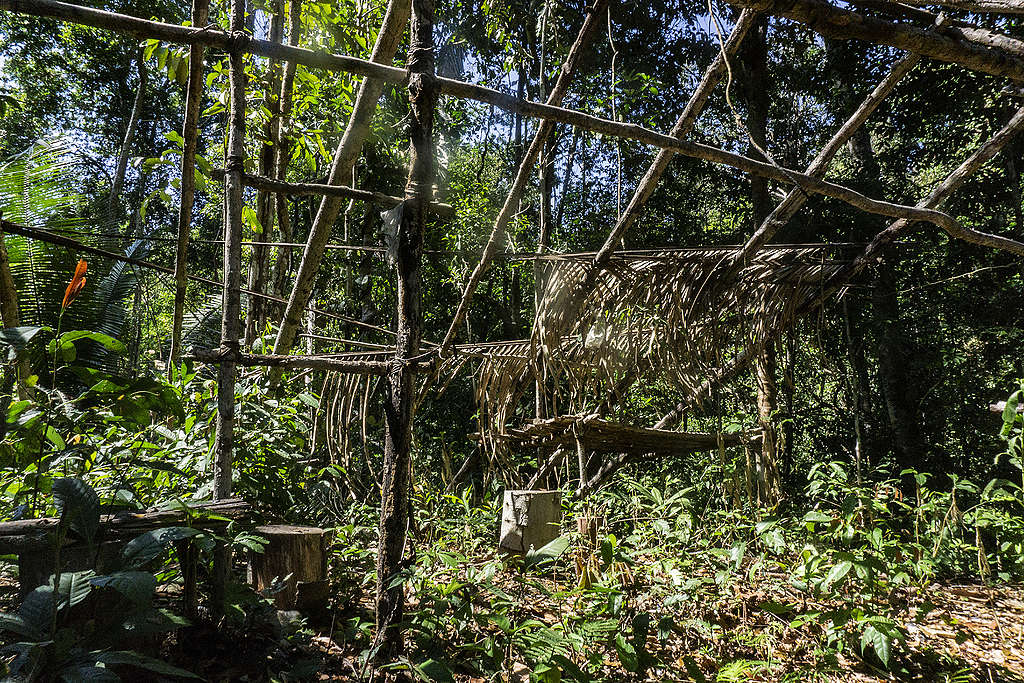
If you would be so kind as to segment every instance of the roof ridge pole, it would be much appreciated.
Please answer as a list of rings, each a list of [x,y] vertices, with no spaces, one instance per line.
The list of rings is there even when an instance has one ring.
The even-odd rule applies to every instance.
[[[386,376],[384,406],[386,430],[382,472],[379,538],[376,562],[376,623],[374,667],[397,661],[405,651],[404,634],[400,627],[404,610],[404,581],[395,579],[407,565],[405,555],[410,508],[412,430],[416,395],[414,357],[418,354],[422,332],[421,300],[422,286],[421,266],[425,227],[434,181],[434,160],[433,125],[438,92],[436,81],[433,32],[435,13],[434,0],[413,0],[408,59],[409,141],[410,167],[394,247],[389,260],[394,267],[396,278],[396,345],[394,355]]]
[[[539,125],[534,137],[520,164],[515,179],[504,204],[497,217],[480,259],[465,285],[462,297],[439,349],[439,355],[444,356],[451,348],[477,288],[491,261],[505,239],[507,226],[518,205],[545,142],[555,126],[555,121],[543,120]],[[561,68],[555,84],[545,104],[556,106],[560,105],[578,66],[585,47],[603,18],[601,12],[608,0],[593,0],[578,34]]]
[[[900,218],[878,233],[859,255],[845,268],[837,273],[820,288],[816,288],[798,305],[793,307],[793,312],[765,334],[757,343],[747,346],[727,365],[716,372],[692,395],[679,403],[655,425],[656,429],[663,428],[679,419],[683,412],[706,398],[715,386],[739,373],[756,357],[765,344],[787,329],[801,316],[817,308],[875,261],[884,256],[884,250],[907,232],[916,222],[904,218]],[[954,170],[925,199],[918,203],[918,208],[933,209],[937,208],[972,175],[989,161],[1017,135],[1024,130],[1024,106],[1015,113],[1007,124]]]
[[[311,297],[314,285],[330,234],[343,202],[339,197],[326,196],[321,202],[296,274],[295,283],[281,321],[273,352],[278,355],[287,354],[292,348],[302,321],[303,312]],[[342,185],[349,181],[364,141],[369,133],[371,121],[385,85],[383,81],[368,77],[361,82],[347,126],[335,152],[328,179],[329,185]],[[390,0],[384,19],[370,58],[375,63],[392,63],[409,18],[410,0]],[[271,371],[272,382],[276,383],[282,374],[278,368]]]
[[[239,352],[240,319],[241,255],[245,126],[245,100],[246,78],[242,51],[236,47],[229,52],[230,109],[228,119],[228,142],[225,187],[225,239],[223,255],[223,274],[224,288],[222,308],[221,349],[227,356],[218,369],[218,404],[213,457],[213,500],[221,500],[231,496],[234,443],[236,364],[233,359]],[[223,613],[226,583],[230,573],[230,548],[221,542],[215,550],[211,602],[212,612],[218,615]],[[246,0],[231,0],[231,33],[240,43],[245,37],[243,33]]]
[[[178,216],[178,231],[174,273],[175,285],[170,352],[166,370],[169,379],[175,375],[180,357],[185,298],[187,286],[187,256],[193,212],[195,188],[195,160],[197,152],[197,127],[203,88],[204,47],[200,44],[191,44],[189,54],[189,72],[184,109],[183,137],[183,149],[181,162],[180,201]],[[209,0],[192,0],[191,20],[193,26],[205,26],[208,20]]]

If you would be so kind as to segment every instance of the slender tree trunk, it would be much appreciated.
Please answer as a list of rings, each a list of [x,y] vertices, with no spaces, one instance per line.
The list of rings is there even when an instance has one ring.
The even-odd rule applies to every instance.
[[[285,180],[291,152],[291,139],[283,133],[284,128],[289,125],[293,103],[293,88],[296,64],[290,61],[285,63],[284,70],[281,81],[281,93],[279,98],[281,110],[278,122],[276,137],[278,143],[274,171],[274,179]],[[285,283],[291,269],[292,259],[292,251],[290,247],[281,247],[277,250],[273,273],[273,293],[279,297],[283,297],[285,292]],[[293,233],[292,224],[288,211],[288,201],[285,195],[278,193],[274,195],[275,212],[277,217],[279,233],[282,242],[291,242]],[[302,0],[289,0],[289,28],[288,45],[298,46],[302,31],[301,16]]]
[[[757,392],[757,406],[762,438],[761,452],[756,464],[759,503],[772,504],[778,502],[781,492],[778,471],[779,442],[776,423],[778,407],[776,377],[777,366],[775,347],[770,343],[754,363]],[[762,151],[767,149],[767,125],[769,88],[767,62],[767,18],[761,17],[751,27],[739,51],[744,73],[744,87],[748,113],[746,123],[750,137],[748,155],[759,160],[767,159]],[[751,176],[751,213],[754,231],[763,223],[772,210],[768,184],[764,178]]]
[[[911,374],[914,350],[903,323],[895,293],[897,285],[896,271],[890,261],[882,261],[877,268],[874,280],[873,297],[873,311],[877,333],[878,373],[894,441],[894,449],[898,466],[925,469],[930,465],[927,461],[927,453],[921,433],[917,407],[919,400],[919,389]]]
[[[228,122],[228,141],[226,154],[225,197],[225,221],[223,263],[223,277],[224,287],[222,311],[221,348],[234,355],[238,354],[241,323],[240,287],[241,283],[241,254],[245,124],[245,90],[246,86],[243,54],[235,49],[229,56],[230,108]],[[233,360],[223,360],[219,366],[218,379],[218,410],[214,446],[214,467],[213,498],[218,501],[231,495],[234,445],[236,364]],[[218,614],[223,610],[224,590],[230,571],[230,549],[222,545],[215,551],[213,608]],[[246,0],[232,0],[231,31],[240,31],[244,24]]]
[[[186,91],[183,130],[183,151],[181,163],[180,200],[178,219],[177,248],[175,262],[175,294],[172,318],[171,344],[167,370],[169,379],[173,374],[181,355],[181,340],[187,282],[187,253],[192,221],[195,189],[195,159],[197,151],[197,128],[203,85],[204,48],[197,44],[190,47],[189,60],[189,75]],[[193,0],[191,19],[194,26],[205,26],[208,19],[209,0]]]
[[[108,203],[109,210],[112,215],[116,213],[126,173],[130,147],[138,126],[145,94],[145,90],[148,78],[148,69],[146,65],[143,50],[139,48],[136,55],[136,62],[139,80],[138,87],[122,143],[117,162]]]
[[[269,60],[264,93],[263,106],[270,112],[270,118],[265,124],[258,157],[258,174],[264,177],[275,177],[277,168],[277,151],[280,131],[281,95],[282,74],[279,60]],[[260,189],[256,198],[256,220],[262,231],[255,236],[255,240],[261,242],[272,241],[275,215],[273,194]],[[248,289],[260,293],[265,291],[268,268],[269,247],[262,245],[253,245],[249,268]],[[266,301],[258,297],[250,297],[249,313],[246,318],[245,343],[250,348],[263,330],[266,322]],[[283,40],[284,0],[271,0],[269,6],[270,17],[267,40],[278,44]]]
[[[343,202],[340,197],[324,197],[312,226],[297,274],[295,285],[285,310],[274,348],[274,354],[287,354],[293,346],[302,317],[302,313],[310,299],[323,255],[329,239],[331,229],[338,216]],[[348,181],[364,140],[369,132],[371,120],[385,85],[383,81],[365,78],[360,86],[348,125],[336,151],[328,180],[329,185],[342,185]],[[393,60],[409,17],[409,0],[391,0],[371,56],[372,62],[390,64]],[[275,380],[280,377],[280,371],[271,371]]]
[[[418,353],[421,335],[421,263],[427,206],[431,198],[434,174],[433,119],[437,92],[434,77],[434,0],[414,0],[409,49],[410,165],[405,201],[393,258],[397,284],[395,364],[387,378],[387,396],[385,402],[386,432],[382,484],[382,499],[377,564],[376,609],[378,664],[394,661],[404,653],[404,635],[398,626],[404,614],[404,582],[395,578],[403,569],[408,524],[411,516],[409,493],[411,472],[411,444],[415,393],[414,368],[406,361]]]

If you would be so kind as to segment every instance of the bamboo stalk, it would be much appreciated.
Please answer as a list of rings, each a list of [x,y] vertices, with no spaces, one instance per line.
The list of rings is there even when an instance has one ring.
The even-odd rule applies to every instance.
[[[181,341],[188,268],[187,257],[193,211],[195,187],[195,161],[198,143],[198,121],[203,85],[204,48],[199,44],[190,45],[189,62],[189,73],[187,85],[182,137],[184,141],[181,163],[180,202],[178,215],[177,242],[174,271],[175,287],[170,350],[168,364],[168,377],[172,374],[181,354]],[[191,17],[193,26],[205,26],[208,19],[209,0],[193,0]]]

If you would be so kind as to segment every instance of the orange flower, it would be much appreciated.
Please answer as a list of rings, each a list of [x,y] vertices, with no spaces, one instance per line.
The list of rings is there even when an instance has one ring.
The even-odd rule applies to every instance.
[[[86,281],[85,275],[87,270],[87,262],[84,260],[80,260],[76,267],[75,272],[69,284],[66,289],[62,305],[62,309],[66,309],[84,288]]]

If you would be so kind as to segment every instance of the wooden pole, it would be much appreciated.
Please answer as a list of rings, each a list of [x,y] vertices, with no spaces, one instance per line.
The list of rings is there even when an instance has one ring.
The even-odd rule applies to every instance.
[[[383,361],[355,360],[348,360],[326,357],[298,356],[285,355],[233,354],[225,349],[197,349],[184,358],[205,363],[233,363],[240,366],[251,367],[276,367],[290,369],[315,369],[354,374],[385,374],[391,366]]]
[[[305,183],[289,182],[274,178],[245,173],[242,178],[247,187],[278,194],[297,196],[329,196],[359,200],[391,208],[403,202],[403,198],[372,191],[354,188],[348,186],[317,183]],[[429,210],[441,216],[450,217],[454,215],[454,210],[451,204],[429,202]],[[211,172],[211,178],[222,181],[224,177],[224,169],[214,168]]]
[[[195,160],[198,140],[197,131],[203,85],[204,47],[194,43],[190,46],[189,61],[189,72],[184,110],[183,137],[183,150],[181,162],[180,201],[178,216],[177,245],[174,270],[175,288],[170,351],[167,369],[169,379],[173,374],[181,355],[181,340],[187,282],[187,257],[193,212],[195,185]],[[206,26],[208,19],[209,0],[193,0],[191,18],[194,26]]]
[[[281,110],[277,122],[276,138],[278,142],[273,173],[273,180],[282,181],[286,178],[288,162],[291,154],[291,139],[283,133],[289,125],[293,104],[293,88],[296,65],[294,61],[286,61],[284,67],[279,98]],[[289,248],[278,248],[275,260],[271,286],[273,294],[284,297],[286,279],[291,269],[292,255]],[[292,241],[292,230],[287,198],[278,193],[274,197],[274,208],[281,242]],[[295,46],[299,45],[302,29],[302,0],[289,0],[289,24],[288,45]]]
[[[381,664],[394,661],[404,653],[404,635],[398,627],[404,613],[404,582],[394,580],[404,567],[407,527],[411,513],[409,494],[411,470],[411,444],[415,394],[414,373],[408,362],[418,352],[421,335],[421,263],[427,205],[432,194],[434,171],[433,121],[437,92],[434,76],[434,0],[413,0],[409,55],[409,104],[410,166],[403,209],[393,257],[397,283],[396,326],[397,335],[395,357],[386,383],[387,391],[385,402],[386,433],[381,490],[380,534],[377,558],[376,613],[376,663]]]
[[[175,271],[171,268],[133,257],[88,245],[78,240],[41,229],[23,225],[0,219],[0,231],[4,231],[52,244],[149,269],[163,273],[173,275]],[[379,333],[393,336],[394,332],[376,325],[368,324],[356,319],[317,309],[307,309],[319,315]],[[239,291],[251,297],[259,297],[282,305],[287,302],[284,298],[255,292],[242,287]],[[209,286],[223,289],[224,282],[194,275],[187,275],[187,280],[197,282]],[[342,247],[346,249],[362,249],[359,247]],[[223,241],[210,241],[214,243],[223,244]]]
[[[235,49],[229,53],[230,108],[229,113],[225,189],[225,241],[223,255],[223,276],[224,288],[222,312],[221,347],[239,354],[240,318],[241,255],[245,126],[245,97],[246,79],[242,51]],[[236,363],[230,360],[220,364],[218,374],[218,409],[214,445],[213,500],[221,500],[231,495],[234,443]],[[216,614],[222,613],[225,587],[230,573],[230,549],[222,544],[214,551],[213,609]],[[231,29],[234,34],[240,33],[244,25],[246,0],[232,0],[231,13]]]
[[[840,8],[823,0],[729,0],[730,4],[789,18],[805,24],[822,35],[838,39],[856,39],[887,45],[942,61],[958,64],[972,70],[1024,82],[1024,58],[999,47],[1008,36],[985,31],[986,43],[971,40],[969,36],[878,19]],[[0,10],[51,18],[122,32],[141,39],[152,38],[182,44],[199,43],[225,50],[230,49],[231,38],[224,32],[157,22],[53,0],[0,0]],[[292,60],[311,67],[344,71],[396,83],[405,82],[405,70],[351,57],[318,52],[247,38],[243,50],[265,57]],[[476,99],[504,108],[515,106],[516,98],[491,89],[440,77],[438,83],[441,93]],[[526,114],[534,113],[525,108],[515,108],[510,111]]]
[[[820,178],[825,175],[834,157],[898,84],[913,68],[921,59],[919,55],[909,54],[901,58],[890,71],[818,153],[805,172],[809,175]],[[809,197],[799,189],[793,189],[764,221],[738,252],[731,256],[732,268],[739,268],[748,262],[750,257],[796,214]]]
[[[281,106],[280,95],[282,77],[280,60],[270,59],[262,104],[271,116],[264,126],[258,153],[258,174],[265,176],[274,175],[276,171],[277,149],[279,142]],[[249,262],[248,289],[264,292],[267,277],[269,249],[262,245],[253,245]],[[258,190],[256,200],[256,221],[263,233],[255,239],[266,240],[272,236],[276,213],[273,206],[274,195],[266,190]],[[251,347],[256,338],[263,332],[267,316],[263,299],[254,299],[250,303],[246,318],[244,339],[247,346]],[[281,42],[283,38],[284,0],[270,0],[267,10],[270,14],[268,38],[271,42]]]

